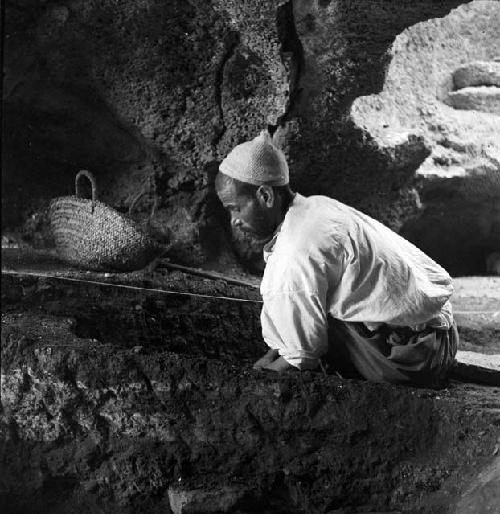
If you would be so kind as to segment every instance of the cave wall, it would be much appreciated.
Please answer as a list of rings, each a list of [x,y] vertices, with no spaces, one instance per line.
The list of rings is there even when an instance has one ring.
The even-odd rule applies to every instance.
[[[415,173],[432,152],[433,142],[412,126],[400,126],[385,139],[354,117],[350,109],[356,97],[380,94],[394,57],[393,42],[405,29],[434,18],[446,17],[461,4],[482,6],[497,2],[430,1],[261,1],[126,1],[118,3],[105,0],[45,2],[32,0],[8,0],[5,11],[5,62],[2,170],[3,191],[2,202],[4,230],[16,228],[27,243],[45,245],[45,219],[42,212],[50,197],[72,193],[74,175],[79,168],[90,168],[98,177],[100,198],[123,212],[134,204],[133,216],[140,221],[150,218],[153,231],[169,242],[170,257],[188,264],[231,261],[230,238],[221,209],[209,187],[220,161],[234,145],[254,136],[264,127],[271,128],[290,161],[292,185],[303,194],[326,193],[363,210],[398,230],[422,210]],[[233,233],[238,253],[252,263],[260,263],[259,248],[242,234]],[[474,39],[467,56],[482,57],[486,37]]]
[[[419,182],[419,197],[423,206],[422,213],[418,218],[409,220],[401,229],[403,234],[448,267],[451,272],[484,271],[488,253],[500,249],[500,34],[500,6],[499,2],[477,1],[459,7],[443,18],[430,19],[407,28],[397,36],[390,49],[391,59],[387,69],[383,87],[379,93],[357,97],[351,108],[352,119],[377,139],[384,141],[396,132],[423,136],[430,149],[430,155],[417,167],[416,176]]]

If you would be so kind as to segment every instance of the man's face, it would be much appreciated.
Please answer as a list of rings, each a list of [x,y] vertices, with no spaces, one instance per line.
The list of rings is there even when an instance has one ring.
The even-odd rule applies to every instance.
[[[237,188],[233,182],[229,181],[225,181],[217,185],[216,191],[219,198],[225,208],[230,214],[232,227],[238,227],[240,230],[260,239],[269,237],[274,233],[274,227],[272,221],[272,210],[265,206],[261,205],[256,196],[238,195]]]

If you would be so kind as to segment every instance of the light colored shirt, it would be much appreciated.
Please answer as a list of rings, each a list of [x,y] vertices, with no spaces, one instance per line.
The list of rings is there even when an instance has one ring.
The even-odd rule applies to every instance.
[[[305,197],[297,193],[276,235],[264,250],[266,266],[261,284],[263,303],[261,318],[263,338],[269,347],[277,350],[288,363],[301,369],[310,369],[318,366],[319,358],[327,352],[328,315],[347,322],[362,322],[371,330],[382,324],[409,327],[418,330],[428,326],[449,329],[453,320],[449,298],[453,291],[452,280],[445,270],[416,247],[381,223],[345,204],[324,196]]]

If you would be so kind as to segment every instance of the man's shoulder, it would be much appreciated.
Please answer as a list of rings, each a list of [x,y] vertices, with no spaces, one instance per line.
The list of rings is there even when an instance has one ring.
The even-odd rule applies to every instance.
[[[304,196],[297,194],[290,210],[296,216],[301,217],[305,223],[307,219],[326,219],[339,220],[352,218],[356,210],[336,199],[323,195]]]
[[[297,195],[285,219],[284,229],[289,236],[291,242],[297,245],[310,245],[313,240],[321,241],[326,237],[330,237],[336,235],[340,237],[343,232],[347,232],[349,223],[352,218],[349,207],[334,199],[326,196],[321,195],[307,196]]]
[[[331,207],[335,207],[339,208],[343,206],[346,207],[346,205],[339,201],[331,197],[324,195],[315,195],[305,196],[297,193],[295,199],[293,203],[304,206],[308,208],[314,208],[323,205],[327,205]]]
[[[276,241],[274,252],[282,259],[288,257],[295,261],[302,256],[309,259],[316,257],[323,258],[335,251],[338,246],[344,246],[348,239],[349,227],[342,214],[340,202],[328,197],[319,195],[307,197],[298,195],[286,216]]]

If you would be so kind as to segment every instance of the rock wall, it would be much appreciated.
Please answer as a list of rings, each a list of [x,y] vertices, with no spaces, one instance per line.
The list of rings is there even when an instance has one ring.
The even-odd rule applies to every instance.
[[[324,193],[354,205],[398,230],[422,210],[415,173],[429,155],[436,158],[436,141],[420,126],[430,123],[412,98],[429,105],[430,94],[417,96],[415,91],[427,91],[425,70],[414,74],[416,63],[432,57],[433,80],[443,79],[446,72],[470,59],[490,59],[498,3],[475,1],[459,7],[464,1],[322,1],[171,1],[146,0],[139,2],[10,0],[6,1],[3,166],[3,229],[17,228],[28,243],[43,244],[44,224],[43,210],[49,197],[72,193],[74,175],[79,168],[90,168],[98,177],[101,198],[123,212],[134,206],[133,216],[141,222],[151,217],[151,228],[157,236],[167,241],[170,256],[187,264],[226,263],[233,259],[228,251],[232,237],[239,255],[259,267],[259,249],[241,233],[229,234],[226,219],[209,186],[221,159],[234,145],[256,135],[262,128],[270,127],[290,160],[292,185],[303,194]],[[448,265],[450,255],[427,243],[427,230],[404,232]],[[390,131],[379,127],[381,118],[370,114],[378,101],[391,116]],[[456,50],[436,52],[441,24],[454,37],[445,45]],[[460,257],[477,251],[462,238],[451,253]],[[373,95],[390,98],[399,91],[397,105],[383,100],[353,100]],[[477,204],[466,204],[472,218],[484,219]],[[469,258],[462,271],[479,269]],[[431,209],[419,226],[433,220]],[[457,51],[462,47],[467,49],[463,59]]]
[[[500,6],[498,2],[478,1],[459,7],[443,18],[425,21],[408,28],[397,37],[389,52],[391,56],[382,91],[378,94],[356,98],[351,109],[352,118],[377,139],[385,140],[394,133],[408,133],[423,136],[432,152],[415,172],[419,180],[420,200],[423,205],[422,214],[404,226],[402,232],[455,273],[485,271],[488,254],[500,248],[500,61],[500,34],[496,28],[500,23]]]

